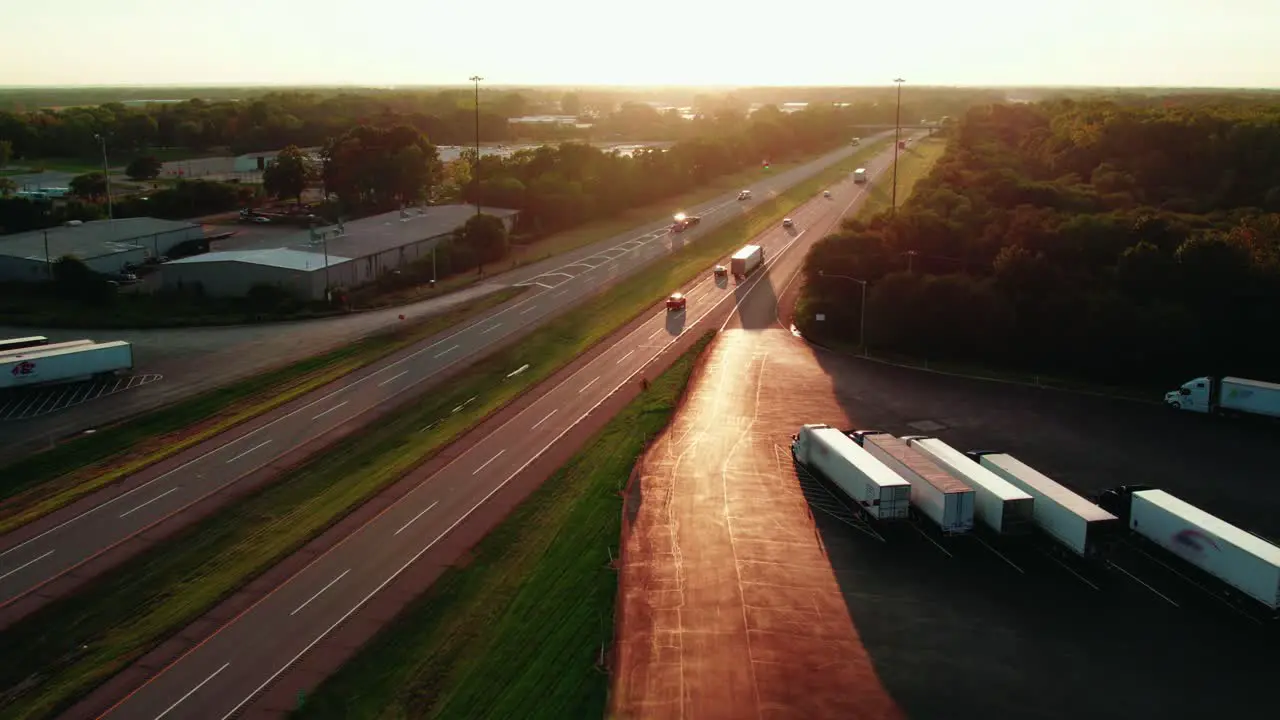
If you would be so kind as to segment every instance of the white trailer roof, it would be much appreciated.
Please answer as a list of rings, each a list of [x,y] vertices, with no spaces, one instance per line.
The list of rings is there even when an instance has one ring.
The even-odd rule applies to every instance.
[[[908,482],[890,468],[882,463],[842,432],[834,428],[825,427],[812,429],[815,438],[820,440],[829,448],[847,461],[861,470],[879,487],[909,486]]]
[[[992,454],[983,456],[989,461],[1020,479],[1043,495],[1088,521],[1101,521],[1118,518],[1112,514],[1010,455],[1006,454]]]
[[[41,352],[45,348],[39,347],[30,348],[31,353],[23,353],[7,354],[0,358],[6,363],[71,354],[83,353],[91,349],[113,346],[128,346],[129,343],[122,341],[112,341],[104,343],[96,343],[71,347],[64,347],[52,350]]]
[[[975,482],[980,483],[984,489],[1002,501],[1032,499],[1029,494],[979,464],[974,462],[967,456],[936,438],[926,438],[916,442],[941,459],[954,466]]]
[[[1183,519],[1189,524],[1197,526],[1241,549],[1275,566],[1280,567],[1280,548],[1262,539],[1208,513],[1162,490],[1146,490],[1133,493],[1163,509]]]
[[[1223,384],[1229,384],[1244,385],[1260,389],[1275,390],[1280,391],[1280,384],[1263,381],[1234,377],[1223,377]]]
[[[865,440],[874,443],[908,467],[927,482],[945,494],[972,492],[972,488],[948,473],[940,469],[925,456],[911,449],[906,441],[888,434],[866,435]]]
[[[760,250],[759,246],[753,245],[747,245],[742,248],[732,256],[732,259],[746,259]]]

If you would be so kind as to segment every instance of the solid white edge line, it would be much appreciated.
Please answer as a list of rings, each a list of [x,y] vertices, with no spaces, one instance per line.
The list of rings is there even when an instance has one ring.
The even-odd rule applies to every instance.
[[[221,720],[227,720],[233,716],[246,704],[341,624],[427,552],[497,493],[526,468],[540,457],[557,442],[605,402],[619,389],[628,383],[638,374],[669,347],[670,343],[661,348],[590,408],[583,413],[529,459],[488,493],[447,528],[359,601],[355,605],[321,633],[223,716]],[[773,253],[773,258],[766,263],[750,282],[754,283],[742,296],[734,306],[735,311],[758,284],[761,278],[766,277],[768,268],[803,235],[803,230],[781,249]],[[425,486],[429,478],[402,496],[400,500],[407,498],[413,491]],[[723,298],[697,320],[694,325],[711,312],[723,302]],[[572,376],[547,393],[548,395],[572,379]],[[163,669],[160,674],[164,673],[178,661]],[[499,428],[485,438],[490,437],[503,429]],[[441,468],[433,477],[443,472],[445,468]],[[516,415],[508,424],[520,416]]]
[[[425,514],[436,506],[439,501],[436,501],[431,503],[428,507],[421,511],[397,530],[393,535],[398,535],[419,519]]]
[[[294,616],[345,576],[350,572],[350,567],[341,573],[300,605],[290,614],[290,618]]]
[[[156,716],[154,720],[160,720],[179,705],[228,667],[230,663],[228,661],[202,681],[162,712]]]
[[[151,504],[180,489],[183,486],[179,485],[174,487],[139,505],[119,515],[118,518],[121,519]]]
[[[37,562],[46,558],[54,553],[54,550],[50,550],[34,559],[27,562],[0,576],[0,581],[16,573]]]

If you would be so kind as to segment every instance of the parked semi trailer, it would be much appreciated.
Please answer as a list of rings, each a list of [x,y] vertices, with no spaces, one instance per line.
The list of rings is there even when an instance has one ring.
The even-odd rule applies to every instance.
[[[745,277],[762,264],[764,258],[763,249],[756,245],[747,245],[742,248],[731,257],[731,271],[735,277]]]
[[[805,424],[793,438],[792,453],[798,462],[833,483],[864,512],[877,520],[894,520],[908,518],[911,488],[908,483],[839,430],[822,424]]]
[[[935,464],[972,489],[974,493],[976,519],[986,527],[1000,535],[1019,535],[1029,533],[1034,526],[1034,498],[1028,493],[1005,480],[939,439],[923,436],[903,437],[909,446],[923,454]]]
[[[47,337],[43,336],[29,336],[18,338],[0,339],[0,352],[4,352],[38,346],[47,345],[49,341]]]
[[[1108,543],[1121,531],[1122,525],[1117,517],[1010,455],[1002,453],[976,451],[965,454],[978,463],[1033,497],[1033,518],[1036,526],[1053,539],[1081,557],[1092,557],[1103,551]]]
[[[45,353],[68,348],[79,347],[95,344],[94,341],[86,339],[77,340],[46,344],[40,346],[6,350],[0,350],[0,358],[12,357],[18,355],[28,355],[36,353]]]
[[[1130,530],[1264,605],[1273,612],[1280,609],[1280,547],[1226,522],[1162,490],[1138,486],[1113,489],[1103,494],[1099,501],[1125,519]]]
[[[0,357],[0,389],[76,381],[112,375],[119,371],[131,369],[133,365],[132,347],[128,342],[118,341],[84,346],[64,348],[46,352],[38,352],[39,348],[34,348],[30,354],[22,354]]]
[[[1165,393],[1165,404],[1177,409],[1213,414],[1240,414],[1280,418],[1280,384],[1229,376],[1221,378],[1201,377],[1185,382],[1179,389]]]
[[[877,431],[851,431],[848,435],[875,457],[911,484],[911,503],[925,516],[937,524],[944,533],[953,534],[969,532],[974,525],[974,490],[946,472],[902,440],[889,434]]]

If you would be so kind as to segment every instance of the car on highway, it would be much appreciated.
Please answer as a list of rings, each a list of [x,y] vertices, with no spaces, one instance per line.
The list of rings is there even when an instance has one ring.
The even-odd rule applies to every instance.
[[[688,216],[678,219],[672,226],[672,230],[675,232],[681,232],[690,227],[698,224],[702,219],[698,216]]]
[[[829,191],[824,191],[823,194],[824,198],[830,198],[831,196],[831,192]]]
[[[683,311],[686,307],[686,297],[681,293],[677,292],[670,295],[666,302],[666,309],[669,311]]]
[[[751,190],[743,189],[738,195],[738,201],[749,200],[752,196]]]
[[[728,271],[726,266],[717,264],[713,269],[713,274],[718,277],[726,276]]]
[[[794,223],[791,218],[785,218],[782,222],[782,226],[785,228],[794,228]]]

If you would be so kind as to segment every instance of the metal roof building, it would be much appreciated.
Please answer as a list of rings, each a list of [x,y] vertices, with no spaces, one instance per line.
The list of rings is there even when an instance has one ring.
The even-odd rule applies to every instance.
[[[324,299],[326,288],[344,287],[350,289],[375,281],[382,275],[406,264],[429,257],[433,247],[465,223],[475,212],[475,207],[467,205],[443,205],[397,211],[311,231],[302,231],[284,238],[264,238],[255,246],[233,251],[214,252],[167,262],[160,271],[164,286],[183,289],[199,286],[204,293],[213,296],[242,296],[254,285],[274,285],[305,299]],[[498,208],[481,208],[483,213],[500,217],[510,230],[518,211]]]
[[[119,273],[125,263],[141,264],[148,256],[165,254],[176,245],[185,241],[205,237],[201,226],[183,221],[173,221],[142,217],[94,221],[4,236],[0,236],[0,280],[37,281],[49,278],[51,264],[66,255],[75,256],[95,271],[103,273]]]

